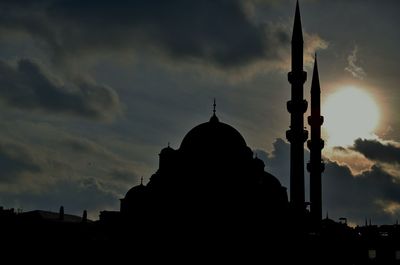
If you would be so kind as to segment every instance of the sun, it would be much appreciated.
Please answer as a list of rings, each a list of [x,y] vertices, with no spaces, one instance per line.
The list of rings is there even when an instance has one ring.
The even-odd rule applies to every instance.
[[[326,131],[328,139],[327,140],[327,145],[332,146],[343,146],[352,145],[357,138],[369,138],[373,135],[374,131],[378,125],[380,116],[380,111],[372,96],[360,88],[349,86],[348,87],[344,87],[328,97],[322,106],[322,115],[325,117],[323,127]]]

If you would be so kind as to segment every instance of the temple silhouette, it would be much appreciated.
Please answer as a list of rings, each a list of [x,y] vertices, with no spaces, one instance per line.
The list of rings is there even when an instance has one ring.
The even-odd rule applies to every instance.
[[[307,262],[321,264],[400,264],[400,228],[398,224],[378,227],[367,223],[363,227],[350,228],[345,217],[338,222],[322,217],[322,176],[324,165],[321,154],[324,144],[321,134],[321,127],[324,121],[320,109],[320,84],[316,54],[311,85],[311,114],[308,118],[311,132],[310,140],[304,126],[304,116],[309,104],[304,98],[304,84],[307,78],[303,65],[303,37],[299,5],[297,1],[292,38],[292,60],[288,80],[291,85],[291,98],[287,103],[287,109],[290,114],[290,127],[285,136],[290,144],[290,202],[287,192],[276,177],[266,171],[263,161],[254,154],[239,131],[218,119],[215,99],[212,114],[209,120],[195,127],[188,132],[177,149],[167,146],[159,153],[159,168],[151,177],[148,183],[132,187],[120,201],[120,211],[101,211],[99,221],[93,222],[87,219],[86,211],[81,217],[64,214],[63,206],[58,213],[35,211],[24,213],[16,213],[12,210],[0,209],[0,226],[14,228],[5,233],[5,238],[11,242],[22,240],[28,246],[38,240],[51,245],[55,242],[63,247],[72,246],[76,249],[89,246],[114,253],[126,249],[149,246],[153,253],[169,252],[178,256],[187,255],[194,257],[228,257],[232,261],[237,257],[257,260],[268,263],[274,261],[279,264]],[[308,203],[305,198],[304,149],[306,141],[310,152],[310,159],[305,166],[310,175],[310,197]]]

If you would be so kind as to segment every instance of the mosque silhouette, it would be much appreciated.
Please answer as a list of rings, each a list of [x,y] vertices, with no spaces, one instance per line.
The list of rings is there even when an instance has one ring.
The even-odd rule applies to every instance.
[[[134,220],[139,216],[143,217],[156,215],[165,216],[166,213],[174,213],[174,223],[184,218],[186,222],[196,223],[202,220],[212,226],[216,224],[216,220],[232,223],[239,219],[242,224],[244,219],[259,222],[259,226],[281,226],[291,218],[295,218],[300,230],[304,230],[306,226],[313,231],[319,231],[322,217],[321,188],[321,174],[324,168],[321,158],[323,143],[321,136],[321,126],[324,118],[320,115],[320,85],[316,57],[314,68],[311,91],[311,115],[308,119],[311,129],[311,138],[308,142],[311,158],[307,168],[311,175],[310,192],[310,212],[306,210],[304,174],[304,144],[308,137],[308,133],[304,128],[304,114],[309,106],[303,96],[303,85],[308,74],[303,70],[303,39],[299,6],[297,2],[292,39],[292,70],[288,75],[288,79],[292,86],[292,98],[287,103],[287,108],[291,116],[291,124],[286,136],[291,145],[290,169],[291,200],[289,204],[286,188],[282,186],[278,179],[264,170],[265,166],[262,160],[254,156],[242,135],[233,127],[220,121],[216,114],[216,104],[214,99],[213,113],[209,121],[201,124],[189,131],[183,139],[179,148],[175,150],[169,146],[161,150],[159,157],[159,169],[151,177],[147,185],[141,184],[130,189],[121,201],[120,212],[102,211],[100,217],[101,222],[118,222],[118,220]]]
[[[218,120],[215,101],[211,118],[188,132],[177,149],[168,146],[159,153],[159,167],[146,185],[142,182],[129,190],[120,202],[120,211],[101,211],[99,222],[88,221],[86,211],[82,218],[65,214],[62,206],[59,213],[39,211],[16,213],[12,210],[0,209],[0,226],[10,228],[3,233],[4,242],[12,246],[17,242],[26,247],[37,246],[37,241],[54,250],[54,243],[62,248],[80,252],[89,248],[121,255],[150,249],[153,254],[167,253],[181,257],[189,256],[196,260],[223,258],[232,262],[238,258],[245,258],[249,262],[256,260],[267,263],[289,264],[305,262],[321,264],[400,264],[400,226],[394,225],[377,227],[370,224],[353,229],[348,226],[345,219],[335,222],[327,217],[322,220],[322,175],[324,168],[321,153],[324,143],[321,137],[321,127],[324,120],[320,112],[320,85],[316,55],[311,86],[311,116],[307,118],[311,131],[310,140],[304,126],[304,114],[308,107],[303,87],[308,75],[303,68],[303,39],[299,5],[297,1],[292,38],[292,62],[288,80],[291,85],[291,98],[287,103],[287,109],[290,114],[290,129],[285,133],[290,145],[290,202],[286,190],[278,179],[266,171],[263,161],[255,156],[240,133],[233,127]],[[306,167],[310,175],[310,202],[305,201],[304,160],[304,146],[306,142],[310,152],[310,159]]]

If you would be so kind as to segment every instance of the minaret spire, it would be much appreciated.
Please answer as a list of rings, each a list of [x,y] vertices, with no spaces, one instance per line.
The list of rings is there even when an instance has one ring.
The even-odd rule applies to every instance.
[[[318,66],[317,57],[317,53],[315,53],[314,69],[313,70],[312,84],[311,89],[318,90],[318,93],[320,93],[320,84],[319,79]],[[311,104],[313,104],[312,101]],[[315,92],[317,92],[316,90]]]
[[[321,151],[324,146],[324,142],[321,138],[321,127],[323,123],[323,116],[321,116],[320,105],[320,93],[321,93],[318,70],[317,57],[315,54],[315,58],[311,89],[311,116],[308,117],[308,122],[311,128],[311,140],[307,141],[307,145],[310,151],[310,160],[307,165],[307,169],[310,174],[310,203],[311,201],[310,209],[312,221],[317,229],[319,227],[322,216],[322,182],[321,177],[324,170],[324,164],[322,161]]]
[[[302,71],[303,69],[303,45],[304,41],[303,40],[302,25],[301,21],[300,10],[298,1],[297,0],[294,22],[291,43],[292,41],[292,70]]]
[[[290,196],[291,206],[295,214],[299,217],[304,216],[305,210],[304,172],[304,143],[308,137],[308,132],[304,128],[304,114],[308,108],[308,104],[304,97],[303,86],[307,78],[307,74],[303,69],[303,40],[299,5],[297,1],[295,15],[292,38],[292,52],[292,67],[291,72],[288,73],[288,79],[291,85],[291,100],[287,102],[287,109],[291,115],[290,128],[286,133],[286,137],[290,143]]]
[[[292,35],[292,41],[294,40],[299,41],[303,41],[302,26],[301,21],[300,10],[298,0],[296,3],[296,9],[295,14],[294,25]]]

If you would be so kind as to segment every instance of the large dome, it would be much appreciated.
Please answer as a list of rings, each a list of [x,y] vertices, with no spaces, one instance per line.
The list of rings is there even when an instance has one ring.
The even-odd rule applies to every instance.
[[[180,148],[180,150],[184,152],[187,151],[189,152],[194,151],[194,152],[206,149],[210,150],[225,149],[226,151],[231,150],[244,150],[247,146],[245,140],[239,132],[231,126],[227,124],[220,122],[217,117],[213,114],[209,122],[203,123],[195,127],[189,131],[182,141]]]

